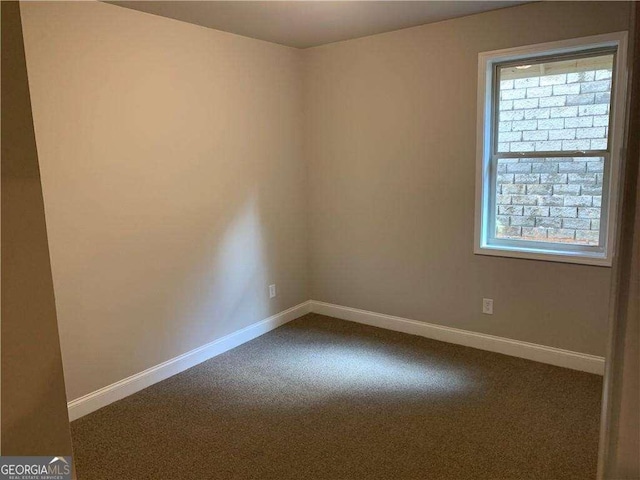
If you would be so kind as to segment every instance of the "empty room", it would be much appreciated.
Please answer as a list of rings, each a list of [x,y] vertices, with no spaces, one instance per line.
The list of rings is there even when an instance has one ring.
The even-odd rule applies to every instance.
[[[422,1],[90,1],[2,1],[2,92],[0,480],[203,480],[207,479],[436,480],[640,480],[640,200],[637,195],[640,157],[640,4],[632,2]]]

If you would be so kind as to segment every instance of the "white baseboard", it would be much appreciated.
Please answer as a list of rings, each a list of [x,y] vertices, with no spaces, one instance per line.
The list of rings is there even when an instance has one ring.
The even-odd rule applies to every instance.
[[[307,301],[221,338],[157,365],[74,400],[68,403],[69,419],[72,421],[110,404],[176,374],[260,336],[286,323],[310,312],[311,301]]]
[[[309,312],[317,313],[341,319],[452,343],[586,372],[603,375],[604,371],[604,358],[582,353],[448,327],[317,301],[309,300],[261,321],[253,324],[219,339],[69,402],[68,406],[70,422],[176,374],[258,337],[276,328]]]
[[[311,312],[377,327],[425,337],[437,340],[503,354],[595,374],[603,375],[605,359],[602,357],[521,341],[428,323],[332,304],[316,301],[311,301]]]

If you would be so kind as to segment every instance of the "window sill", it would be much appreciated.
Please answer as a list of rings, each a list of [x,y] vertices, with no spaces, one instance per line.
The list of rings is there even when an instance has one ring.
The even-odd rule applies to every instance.
[[[612,267],[612,259],[606,257],[606,253],[596,253],[574,252],[547,250],[499,245],[483,245],[474,249],[474,254],[481,255],[496,256],[523,259],[553,262],[569,263],[605,267]]]

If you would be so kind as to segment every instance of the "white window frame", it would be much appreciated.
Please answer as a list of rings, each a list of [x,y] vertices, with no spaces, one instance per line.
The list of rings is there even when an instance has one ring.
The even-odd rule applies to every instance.
[[[627,31],[607,34],[479,53],[478,88],[476,189],[474,254],[593,265],[611,267],[615,252],[616,224],[624,130],[627,75]],[[491,207],[493,191],[491,170],[492,144],[494,121],[492,110],[494,64],[566,54],[601,48],[617,48],[612,79],[612,92],[608,151],[594,152],[592,156],[605,156],[602,204],[600,245],[595,247],[523,240],[503,241],[498,244],[490,242],[489,228],[494,224],[490,217],[493,211]],[[554,151],[548,156],[556,156]]]

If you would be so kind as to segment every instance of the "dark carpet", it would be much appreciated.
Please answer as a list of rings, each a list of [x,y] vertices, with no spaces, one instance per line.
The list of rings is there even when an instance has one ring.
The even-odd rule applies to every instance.
[[[595,479],[602,381],[599,376],[310,314],[226,353],[71,423],[77,471],[79,480],[178,479],[202,480],[207,479],[386,479]]]

